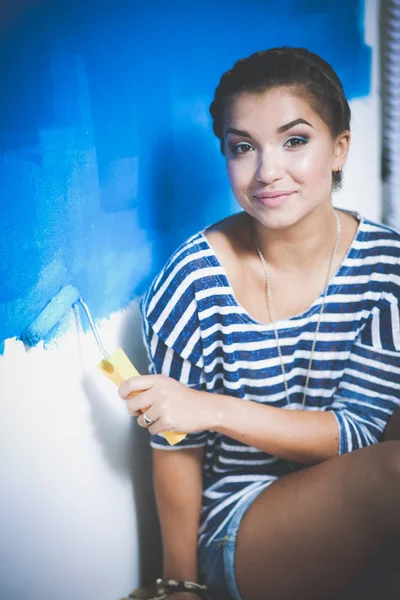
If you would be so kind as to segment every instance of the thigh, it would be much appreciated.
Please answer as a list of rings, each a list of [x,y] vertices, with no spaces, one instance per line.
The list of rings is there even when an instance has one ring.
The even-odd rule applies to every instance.
[[[397,409],[397,411],[393,413],[383,433],[383,440],[387,441],[392,440],[400,440],[400,409]]]
[[[360,598],[364,600],[399,600],[400,596],[400,549],[399,542],[396,542],[379,555],[368,568],[363,571],[362,575],[358,578],[348,587],[331,600],[354,600]]]
[[[400,504],[400,443],[391,441],[380,444],[337,457],[281,478],[260,494],[245,514],[239,528],[235,556],[235,572],[237,585],[244,600],[293,600],[327,600],[354,579],[400,532],[397,516]]]

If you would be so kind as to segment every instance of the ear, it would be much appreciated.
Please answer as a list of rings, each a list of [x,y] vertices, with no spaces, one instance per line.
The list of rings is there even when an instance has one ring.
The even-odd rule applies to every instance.
[[[346,161],[348,154],[350,146],[350,142],[351,136],[350,131],[346,130],[340,134],[336,137],[334,144],[334,154],[333,171],[337,172],[342,170]]]

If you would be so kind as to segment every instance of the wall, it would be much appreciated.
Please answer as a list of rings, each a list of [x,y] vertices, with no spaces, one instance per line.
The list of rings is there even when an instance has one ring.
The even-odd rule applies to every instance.
[[[150,477],[151,462],[147,436],[128,416],[111,383],[95,370],[100,356],[83,316],[73,309],[40,346],[27,350],[17,338],[60,288],[69,282],[78,287],[91,309],[109,351],[121,344],[141,372],[147,368],[141,340],[138,300],[171,251],[191,233],[236,210],[217,145],[211,131],[207,110],[220,75],[237,59],[261,48],[284,44],[305,46],[330,60],[342,78],[354,112],[353,145],[345,175],[345,188],[337,195],[336,203],[374,218],[380,218],[379,143],[376,2],[343,1],[283,0],[279,3],[262,0],[220,2],[102,1],[87,3],[36,0],[31,7],[26,0],[23,7],[2,21],[0,55],[0,352],[0,531],[0,597],[9,600],[116,599],[159,572],[160,556]]]
[[[380,62],[382,131],[382,176],[383,182],[382,191],[383,218],[385,222],[400,230],[400,104],[398,100],[398,91],[400,87],[400,0],[380,0],[380,20],[381,58]]]

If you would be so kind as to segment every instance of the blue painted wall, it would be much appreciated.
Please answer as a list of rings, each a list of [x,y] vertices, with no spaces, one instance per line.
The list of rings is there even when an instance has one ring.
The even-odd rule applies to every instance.
[[[349,98],[368,95],[370,88],[371,50],[364,45],[364,8],[362,0],[218,0],[171,1],[117,0],[35,2],[29,11],[25,0],[17,18],[1,24],[0,43],[0,353],[5,339],[20,335],[63,284],[71,283],[79,288],[97,319],[110,314],[141,294],[174,248],[192,233],[232,212],[232,200],[222,158],[209,124],[208,107],[221,74],[237,59],[254,51],[278,45],[302,45],[322,55],[338,70]]]

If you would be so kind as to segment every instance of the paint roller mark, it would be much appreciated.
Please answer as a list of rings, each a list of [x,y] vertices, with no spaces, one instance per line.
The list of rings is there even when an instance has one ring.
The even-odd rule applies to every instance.
[[[78,290],[74,287],[70,285],[63,288],[41,310],[39,314],[35,317],[34,321],[22,334],[19,339],[29,346],[34,346],[42,340],[46,338],[48,333],[52,331],[54,327],[61,326],[62,322],[74,303],[77,301],[80,295]]]
[[[369,93],[372,51],[363,43],[363,2],[343,0],[320,2],[310,0],[252,1],[250,10],[244,10],[242,0],[231,0],[228,12],[209,0],[181,4],[174,11],[158,0],[149,3],[139,1],[131,3],[116,3],[101,14],[88,7],[70,11],[67,18],[62,18],[63,3],[47,3],[36,17],[8,39],[7,52],[18,68],[0,72],[0,86],[3,91],[0,127],[0,177],[3,199],[0,205],[0,254],[5,271],[0,273],[0,340],[19,335],[62,286],[72,282],[88,303],[95,319],[108,316],[142,293],[170,253],[185,237],[232,211],[231,196],[220,154],[210,128],[208,106],[220,75],[238,58],[269,45],[303,45],[323,55],[338,71],[350,99]],[[221,44],[219,31],[228,29],[236,44]],[[12,101],[19,97],[18,120]],[[244,27],[252,31],[251,38],[242,35]],[[193,76],[193,67],[201,62],[202,68]],[[157,32],[154,31],[154,12],[157,16]],[[180,35],[170,37],[171,28]],[[205,46],[204,30],[209,32]],[[32,89],[32,71],[36,85]]]
[[[105,213],[132,209],[137,207],[138,164],[138,157],[126,158],[111,162],[99,173],[100,181],[101,206]],[[112,197],[113,201],[109,202]]]
[[[0,45],[1,83],[6,82],[1,88],[0,135],[0,151],[12,149],[23,149],[36,145],[39,139],[39,133],[41,128],[46,126],[53,117],[52,110],[51,96],[48,92],[52,84],[51,79],[49,51],[44,34],[45,25],[36,11],[26,19],[22,20],[19,27],[14,27],[10,36],[2,35],[2,44]],[[31,63],[27,69],[27,59]]]

